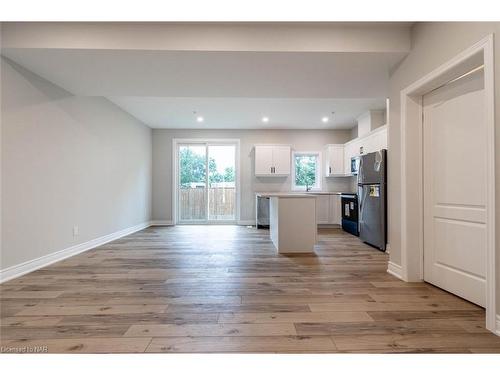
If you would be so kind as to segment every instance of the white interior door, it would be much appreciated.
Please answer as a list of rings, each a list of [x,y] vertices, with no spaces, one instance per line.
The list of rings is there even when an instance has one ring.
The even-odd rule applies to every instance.
[[[484,74],[480,70],[423,96],[424,211],[424,280],[484,307],[486,299],[486,191],[487,131],[484,116]]]

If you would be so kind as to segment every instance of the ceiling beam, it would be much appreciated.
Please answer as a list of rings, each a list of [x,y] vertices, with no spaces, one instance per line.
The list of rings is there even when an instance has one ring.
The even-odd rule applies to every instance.
[[[372,23],[368,22],[352,23],[196,23],[89,23],[82,22],[70,23],[2,22],[2,48],[96,49],[121,49],[183,51],[249,51],[302,52],[361,52],[406,53],[410,51],[410,31],[411,23]]]

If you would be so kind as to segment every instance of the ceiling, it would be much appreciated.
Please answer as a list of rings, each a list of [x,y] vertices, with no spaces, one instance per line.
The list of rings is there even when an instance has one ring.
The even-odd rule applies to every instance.
[[[342,38],[337,41],[339,52],[298,51],[299,47],[307,50],[307,39],[301,40],[292,51],[231,51],[136,49],[121,49],[61,48],[15,47],[15,34],[1,53],[18,64],[75,95],[105,97],[152,128],[219,128],[342,129],[351,128],[356,125],[356,117],[366,110],[384,108],[388,90],[389,71],[406,56],[399,39],[394,43],[398,48],[382,45],[391,34],[387,32],[376,40],[365,27],[363,44],[354,52],[345,52],[347,41],[353,41],[360,31],[353,32],[342,45]],[[195,112],[205,118],[202,123],[196,122]],[[267,124],[261,121],[263,115],[271,118]],[[32,36],[22,43],[39,40]],[[326,124],[320,120],[325,116],[330,118]],[[110,43],[113,38],[99,38]],[[271,48],[272,41],[267,43],[265,48]],[[64,43],[71,44],[71,39],[66,38]],[[316,35],[325,35],[324,29]],[[43,39],[49,45],[51,39]],[[375,44],[378,52],[373,52]]]
[[[371,53],[226,52],[130,51],[35,49],[4,49],[3,54],[28,69],[77,95],[127,96],[202,97],[337,98],[381,97],[387,96],[388,70],[403,57],[398,53],[385,54]]]
[[[349,129],[353,127],[357,116],[368,109],[380,109],[385,107],[385,99],[375,98],[348,99],[314,98],[310,99],[286,98],[213,98],[200,97],[196,98],[135,97],[109,97],[110,100],[137,118],[154,128],[180,128],[257,129]],[[201,124],[196,121],[198,116],[202,116],[204,120]],[[266,124],[261,120],[266,116],[269,120]],[[322,117],[328,117],[328,122],[322,122]]]

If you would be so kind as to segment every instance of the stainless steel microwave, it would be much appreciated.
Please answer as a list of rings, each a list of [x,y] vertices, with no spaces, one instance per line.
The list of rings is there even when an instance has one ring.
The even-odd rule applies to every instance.
[[[356,156],[351,158],[351,174],[353,175],[357,175],[359,170],[360,161],[360,157],[358,156]]]

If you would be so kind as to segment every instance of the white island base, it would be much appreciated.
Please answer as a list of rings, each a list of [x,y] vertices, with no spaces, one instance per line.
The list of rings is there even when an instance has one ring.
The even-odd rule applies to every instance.
[[[296,195],[270,196],[270,231],[271,239],[279,253],[313,253],[316,242],[317,229],[316,214],[316,197],[304,194],[300,195]]]

